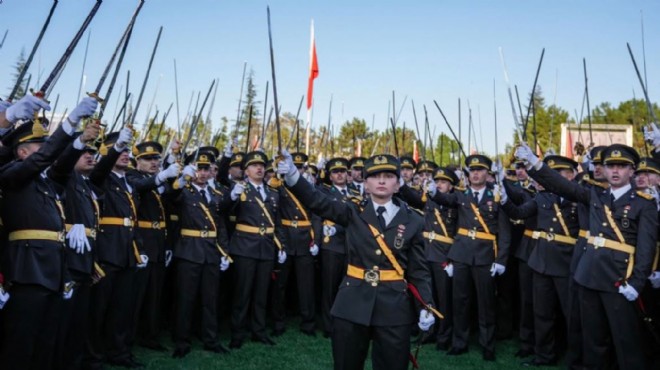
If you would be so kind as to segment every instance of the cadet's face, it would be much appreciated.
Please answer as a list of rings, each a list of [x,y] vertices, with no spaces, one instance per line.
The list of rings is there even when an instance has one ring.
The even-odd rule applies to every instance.
[[[401,175],[406,183],[408,183],[412,181],[413,173],[414,172],[413,169],[407,168],[401,168]]]
[[[646,189],[650,187],[649,174],[646,172],[640,172],[635,175],[635,181],[636,187],[642,190]]]
[[[365,188],[373,198],[382,202],[386,202],[391,198],[393,194],[399,190],[399,179],[395,174],[388,172],[382,172],[368,177],[365,182]]]
[[[115,165],[116,168],[121,170],[125,170],[130,165],[129,152],[126,150],[121,153],[116,162]]]
[[[245,171],[246,176],[251,180],[256,182],[260,182],[263,181],[265,173],[265,169],[264,165],[259,163],[255,163],[248,166]]]
[[[612,188],[616,189],[624,186],[630,183],[630,181],[634,173],[632,166],[629,164],[607,164],[605,167],[605,176]]]
[[[419,173],[421,183],[423,183],[427,181],[432,180],[432,173],[430,172],[425,172],[427,171]]]
[[[152,175],[157,173],[159,169],[160,159],[159,157],[150,157],[146,158],[141,158],[137,159],[137,164],[138,170]]]
[[[196,185],[201,186],[206,185],[210,176],[210,171],[208,167],[200,167],[202,168],[198,168],[194,182]]]
[[[26,144],[21,144],[16,151],[17,157],[22,160],[23,160],[29,157],[33,153],[38,151],[42,144],[43,143],[28,143]]]
[[[228,172],[231,176],[231,178],[235,180],[237,179],[242,180],[243,178],[243,172],[239,166],[232,166],[234,167],[230,167]]]
[[[516,177],[518,181],[524,181],[528,179],[528,175],[525,168],[523,167],[516,167],[515,173],[516,171]]]
[[[362,168],[357,168],[359,169],[351,169],[351,175],[352,181],[359,182],[363,182],[362,172]]]
[[[88,152],[84,152],[79,158],[74,168],[77,171],[81,173],[89,173],[93,169],[95,164],[94,161],[94,156],[93,154]]]
[[[477,168],[479,169],[470,169],[470,173],[469,177],[470,183],[474,186],[480,186],[485,185],[487,177],[488,177],[488,172],[486,169],[482,168]]]
[[[273,179],[274,173],[275,172],[270,171],[268,172],[266,172],[264,176],[264,180],[263,181],[267,183],[269,182],[272,177]]]
[[[415,174],[413,177],[413,178],[412,182],[414,186],[418,186],[422,183],[421,178],[422,177],[418,174]]]
[[[559,174],[566,179],[570,181],[572,181],[575,177],[576,176],[575,172],[571,169],[563,169],[559,171]]]
[[[439,179],[435,181],[437,188],[437,190],[441,192],[442,193],[447,193],[451,191],[453,187],[453,185],[448,181],[443,179]]]
[[[210,167],[210,174],[211,178],[215,179],[217,175],[218,171],[218,166],[216,164],[212,164]]]
[[[655,173],[648,173],[649,181],[650,186],[653,186],[654,187],[659,185],[660,183],[660,175],[659,175]]]
[[[343,169],[339,169],[337,170],[333,170],[330,175],[330,179],[333,184],[333,185],[340,186],[342,187],[346,185],[347,181],[347,171]]]
[[[602,181],[605,180],[605,175],[604,166],[601,164],[595,164],[593,174],[594,180],[598,181]]]

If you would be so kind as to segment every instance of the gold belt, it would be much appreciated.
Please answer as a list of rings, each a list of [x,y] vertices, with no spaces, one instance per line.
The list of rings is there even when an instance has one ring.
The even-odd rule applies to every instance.
[[[404,280],[402,275],[395,270],[381,270],[376,266],[372,269],[365,270],[365,269],[349,264],[347,270],[347,276],[354,277],[352,278],[362,279],[369,283],[373,286],[377,286],[379,281],[399,281]]]
[[[169,214],[169,220],[175,222],[179,221],[179,216],[175,214],[171,214],[170,216]]]
[[[524,231],[524,235],[531,238],[536,240],[540,239],[544,239],[548,241],[554,241],[566,244],[575,244],[577,240],[574,238],[568,236],[550,233],[543,231],[533,231],[528,229]]]
[[[96,239],[97,232],[96,229],[86,228],[85,229],[85,235],[93,239]],[[65,226],[67,233],[72,228],[73,224],[66,224]]]
[[[601,237],[588,236],[588,244],[592,245],[596,249],[603,247],[611,249],[630,254],[635,254],[635,247],[630,245],[619,242]]]
[[[139,228],[152,229],[158,230],[163,229],[167,226],[166,225],[165,221],[138,221],[137,224]]]
[[[472,240],[479,239],[484,240],[495,241],[496,239],[496,235],[484,232],[482,232],[474,230],[470,230],[463,228],[459,228],[457,234],[471,238]]]
[[[312,226],[311,222],[307,220],[290,220],[282,219],[281,221],[282,225],[287,226],[294,227],[292,228],[304,227],[308,227]]]
[[[453,239],[446,236],[441,235],[437,234],[433,231],[429,232],[424,231],[423,234],[424,239],[428,239],[430,241],[437,241],[449,244],[453,244]]]
[[[272,227],[258,227],[241,224],[237,224],[236,226],[236,230],[248,233],[258,234],[263,235],[267,234],[269,235],[274,233],[274,228]]]
[[[216,231],[204,230],[182,229],[181,230],[181,236],[191,237],[204,238],[214,238],[218,235]]]
[[[99,225],[109,225],[118,226],[133,227],[134,223],[132,219],[128,218],[110,217],[102,217],[99,221]]]
[[[589,231],[587,230],[579,230],[578,236],[582,238],[588,238],[589,236]]]
[[[19,231],[10,232],[8,236],[8,241],[29,240],[45,240],[61,242],[63,243],[65,240],[65,232],[63,231],[35,230],[17,230]]]

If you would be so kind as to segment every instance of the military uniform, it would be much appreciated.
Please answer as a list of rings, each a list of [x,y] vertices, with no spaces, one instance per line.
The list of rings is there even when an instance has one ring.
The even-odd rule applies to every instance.
[[[485,359],[494,359],[495,323],[495,286],[491,271],[495,263],[506,267],[510,242],[510,229],[509,220],[505,213],[500,211],[500,206],[492,189],[487,186],[481,190],[481,199],[477,202],[475,193],[469,188],[463,192],[456,192],[449,194],[436,193],[432,199],[441,205],[458,208],[458,225],[457,234],[448,255],[454,266],[453,291],[454,324],[451,354],[461,354],[467,350],[470,325],[469,311],[464,309],[470,305],[472,289],[476,287],[479,323],[479,342],[483,348]],[[491,163],[487,157],[479,155],[466,157],[466,163],[471,169],[478,168],[490,169]]]
[[[579,297],[583,327],[584,358],[583,365],[590,368],[602,368],[606,366],[608,345],[607,338],[611,335],[620,368],[643,369],[646,363],[640,340],[641,329],[634,302],[629,302],[619,290],[623,285],[630,285],[639,293],[650,273],[657,240],[658,216],[655,204],[650,197],[625,186],[617,190],[624,193],[615,198],[613,191],[594,188],[588,189],[567,181],[546,166],[542,166],[538,171],[533,170],[529,173],[549,190],[572,201],[579,202],[589,206],[589,237],[583,254],[578,263],[575,273],[575,280],[579,285]],[[614,163],[638,164],[639,156],[633,149],[624,145],[613,144],[602,151],[603,164]]]
[[[280,271],[277,275],[276,284],[277,294],[273,295],[276,299],[273,304],[274,333],[282,333],[285,329],[285,302],[288,278],[292,271],[295,270],[297,294],[301,319],[300,329],[304,334],[314,335],[315,324],[314,262],[310,249],[314,242],[314,231],[312,227],[312,214],[286,187],[279,187],[279,206],[283,231],[286,235],[285,251],[287,255],[285,263],[280,266]],[[295,165],[300,169],[308,159],[304,153],[292,153]]]
[[[52,367],[57,328],[61,315],[61,302],[64,285],[72,280],[67,275],[65,260],[65,219],[62,197],[69,176],[82,150],[65,150],[75,138],[60,126],[49,139],[43,127],[39,121],[25,123],[3,138],[4,146],[17,148],[20,144],[35,143],[44,143],[38,151],[33,153],[23,160],[15,160],[0,168],[0,186],[3,192],[2,220],[9,239],[5,251],[4,272],[5,284],[11,296],[3,310],[5,322],[4,345],[0,359],[3,367],[14,369],[23,368],[45,369]],[[52,164],[46,174],[41,173]]]
[[[373,340],[372,359],[374,369],[407,369],[411,324],[415,323],[416,313],[411,302],[406,281],[414,285],[425,303],[432,303],[432,297],[429,271],[424,259],[424,244],[422,234],[424,226],[422,218],[404,203],[395,199],[392,204],[397,210],[391,221],[382,227],[374,205],[371,200],[364,202],[363,207],[347,202],[336,201],[311,187],[305,180],[300,178],[289,189],[323,219],[328,219],[345,227],[347,248],[347,274],[341,284],[332,309],[334,320],[332,339],[335,369],[354,369],[363,367],[370,341]],[[375,157],[370,161],[380,163],[378,170],[398,171],[398,160],[393,157],[384,155]],[[364,170],[369,175],[370,165],[368,161]]]
[[[531,252],[528,263],[533,272],[532,278],[535,339],[535,357],[532,364],[554,364],[558,360],[555,345],[555,332],[557,332],[557,312],[561,310],[564,316],[568,318],[570,263],[579,230],[577,204],[547,191],[541,191],[535,198],[517,207],[508,202],[502,208],[513,218],[537,217],[537,228],[532,231],[532,239],[537,240],[537,245]],[[577,163],[566,157],[553,155],[545,157],[544,161],[552,170],[576,170]]]
[[[246,181],[246,188],[239,198],[233,201],[233,212],[236,218],[236,229],[229,243],[229,252],[234,260],[234,275],[235,287],[232,305],[231,328],[231,348],[240,348],[248,334],[248,317],[250,322],[249,327],[252,332],[253,339],[269,344],[275,344],[266,334],[266,309],[268,294],[268,288],[276,254],[286,243],[286,237],[281,226],[280,201],[278,191],[268,188],[266,184],[256,185]],[[250,164],[260,163],[265,165],[267,160],[266,155],[260,152],[251,152],[245,156],[242,168],[247,168]],[[265,198],[258,192],[257,185],[265,194]]]

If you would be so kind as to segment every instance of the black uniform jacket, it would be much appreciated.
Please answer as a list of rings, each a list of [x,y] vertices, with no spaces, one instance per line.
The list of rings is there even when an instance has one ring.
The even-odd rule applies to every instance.
[[[282,230],[286,237],[286,253],[290,256],[295,256],[310,255],[310,244],[312,241],[312,236],[316,236],[311,224],[314,218],[312,212],[304,205],[285,187],[282,186],[278,188],[279,196],[279,211],[282,220],[290,225],[282,225]],[[299,224],[300,222],[309,223],[309,226],[303,226]]]
[[[13,161],[0,168],[0,186],[3,192],[3,204],[1,212],[5,231],[9,234],[15,231],[28,230],[61,232],[61,240],[21,240],[9,241],[6,246],[3,271],[8,282],[40,285],[53,291],[59,291],[64,283],[69,280],[65,273],[64,215],[62,206],[65,184],[78,158],[82,152],[74,149],[69,144],[74,140],[60,126],[39,150],[24,160]],[[41,174],[51,163],[46,178]]]
[[[340,254],[346,254],[346,229],[341,225],[335,223],[328,219],[322,219],[314,213],[315,217],[319,220],[319,227],[315,228],[316,235],[315,236],[317,245],[323,250],[328,250]],[[317,187],[317,189],[336,201],[345,202],[351,202],[350,198],[360,198],[359,192],[355,189],[346,187],[347,192],[347,196],[344,196],[338,188],[334,186],[326,184],[323,184]],[[331,236],[327,236],[323,235],[323,225],[333,226],[335,229],[335,234]]]
[[[167,183],[156,185],[156,176],[147,174],[136,170],[129,170],[126,174],[127,179],[139,198],[139,205],[137,208],[137,213],[138,223],[137,232],[140,238],[143,243],[142,250],[148,257],[150,263],[164,263],[165,259],[165,251],[166,223],[167,225],[165,205],[161,193],[172,189]]]
[[[611,209],[614,221],[627,244],[635,247],[633,271],[627,282],[640,293],[650,273],[657,241],[658,215],[655,202],[638,193],[633,187],[612,204],[610,190],[597,187],[587,188],[566,180],[554,171],[543,165],[540,170],[531,170],[530,175],[536,179],[547,189],[572,201],[582,203],[589,206],[589,234],[618,242],[617,236],[605,213],[605,205]],[[630,254],[604,247],[595,248],[591,245],[587,245],[575,271],[575,280],[581,285],[594,290],[609,292],[617,292],[619,286],[626,277]]]
[[[496,234],[497,245],[495,249],[493,241],[470,237],[457,234],[448,255],[449,259],[470,265],[489,265],[495,262],[502,265],[506,265],[511,239],[511,224],[505,212],[499,212],[501,206],[495,200],[493,191],[487,187],[478,205],[476,205],[483,220],[491,234]],[[437,192],[433,198],[438,204],[457,208],[458,214],[458,229],[474,230],[480,232],[485,232],[474,211],[471,204],[475,204],[473,198],[472,192],[470,188],[464,191],[445,194]]]
[[[504,180],[503,185],[511,202],[516,205],[520,205],[532,199],[536,196],[536,191],[531,191],[527,188],[523,187],[519,181],[513,182],[508,180]],[[528,262],[530,256],[537,244],[537,240],[523,234],[519,244],[510,251],[513,256],[521,261]],[[537,216],[522,219],[523,221],[524,230],[533,231],[537,229]],[[512,223],[516,220],[512,218]],[[513,227],[517,227],[514,224]]]
[[[416,321],[416,313],[408,292],[406,280],[415,286],[425,302],[432,304],[430,273],[424,257],[424,246],[422,235],[424,225],[422,217],[403,202],[393,199],[400,208],[385,230],[381,230],[374,207],[370,200],[363,203],[364,209],[352,202],[339,202],[315,189],[302,176],[290,190],[315,213],[344,227],[346,235],[347,259],[348,264],[364,269],[393,270],[394,267],[382,251],[369,227],[371,225],[377,228],[379,232],[384,232],[384,239],[405,274],[405,280],[391,281],[387,282],[381,281],[375,286],[363,279],[346,276],[340,286],[331,311],[332,315],[361,325],[392,326],[411,324]]]

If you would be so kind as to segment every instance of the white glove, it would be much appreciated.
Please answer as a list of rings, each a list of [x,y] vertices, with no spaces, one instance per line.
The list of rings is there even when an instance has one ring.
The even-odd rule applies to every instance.
[[[233,139],[228,141],[225,146],[223,150],[223,153],[224,157],[229,158],[233,155],[232,147],[234,142],[238,140],[235,138]]]
[[[635,301],[638,297],[639,295],[635,288],[628,284],[622,284],[621,286],[620,284],[618,291],[629,301]]]
[[[64,285],[63,295],[63,299],[66,300],[68,300],[72,298],[74,290],[74,284],[73,282],[69,282]]]
[[[76,250],[77,254],[82,254],[86,251],[89,252],[91,251],[91,247],[87,237],[85,233],[85,226],[82,224],[74,224],[66,235],[66,239],[69,240],[69,248]]]
[[[132,129],[128,127],[125,127],[120,131],[119,136],[115,144],[115,149],[120,150],[120,151],[124,149],[128,143],[130,143],[133,137],[133,133]]]
[[[418,327],[423,331],[428,331],[435,322],[435,319],[432,313],[426,310],[427,309],[422,309],[420,312]]]
[[[230,263],[228,259],[224,256],[222,256],[221,259],[220,266],[220,270],[222,271],[226,271],[229,267]]]
[[[533,152],[530,147],[526,144],[522,144],[517,147],[515,152],[515,156],[518,160],[522,160],[528,163],[533,167],[538,163],[539,159]]]
[[[95,98],[89,97],[84,97],[76,107],[72,110],[67,119],[72,126],[76,128],[81,120],[88,117],[92,116],[95,112],[98,106],[98,102]]]
[[[236,183],[233,188],[230,194],[232,201],[236,201],[239,197],[244,191],[246,186],[241,183]]]
[[[183,177],[188,177],[192,178],[196,177],[196,174],[197,170],[196,166],[190,164],[185,166],[181,173]]]
[[[326,236],[330,237],[335,235],[336,233],[336,229],[334,226],[328,225],[324,225],[323,228],[323,235]]]
[[[0,113],[5,112],[12,104],[10,102],[6,101],[0,101]]]
[[[280,264],[284,264],[287,258],[287,255],[285,251],[281,250],[278,253],[278,263]]]
[[[30,94],[28,94],[6,109],[5,116],[8,121],[14,123],[20,120],[29,120],[33,118],[35,113],[42,109],[49,111],[51,108],[46,101]]]
[[[436,195],[437,191],[437,186],[434,180],[429,180],[427,187],[427,191],[430,196],[432,197]]]
[[[137,268],[144,268],[148,265],[148,261],[149,259],[147,255],[143,255],[143,253],[140,257],[142,262],[136,265]]]
[[[318,245],[314,244],[310,247],[310,252],[312,256],[317,256],[319,251],[319,249]]]
[[[451,262],[444,267],[444,270],[450,278],[453,277],[453,265]]]
[[[653,288],[656,289],[660,288],[660,271],[654,271],[648,278]]]
[[[165,253],[165,266],[167,267],[171,264],[173,256],[173,254],[172,250],[166,250]]]
[[[499,193],[500,197],[500,204],[505,204],[508,200],[508,196],[507,194],[504,186],[502,186],[495,184],[493,189],[495,193]]]
[[[493,277],[497,275],[501,275],[505,272],[506,268],[505,266],[497,263],[493,263],[491,269],[490,268],[491,276]]]
[[[644,139],[649,142],[655,147],[656,147],[660,146],[660,128],[654,123],[651,124],[651,128],[650,130],[645,127],[644,128]]]
[[[181,165],[178,163],[173,163],[164,170],[160,171],[157,175],[157,179],[159,183],[163,183],[164,182],[168,179],[177,177],[181,171]]]
[[[10,298],[10,294],[8,293],[0,286],[0,309],[2,309],[9,299]]]
[[[325,168],[325,164],[328,162],[323,158],[320,158],[318,162],[317,163],[317,168],[320,170],[324,168]]]
[[[282,149],[281,155],[282,153],[283,159],[278,162],[277,174],[283,175],[290,178],[294,177],[298,172],[298,170],[294,164],[291,156],[286,149]]]

